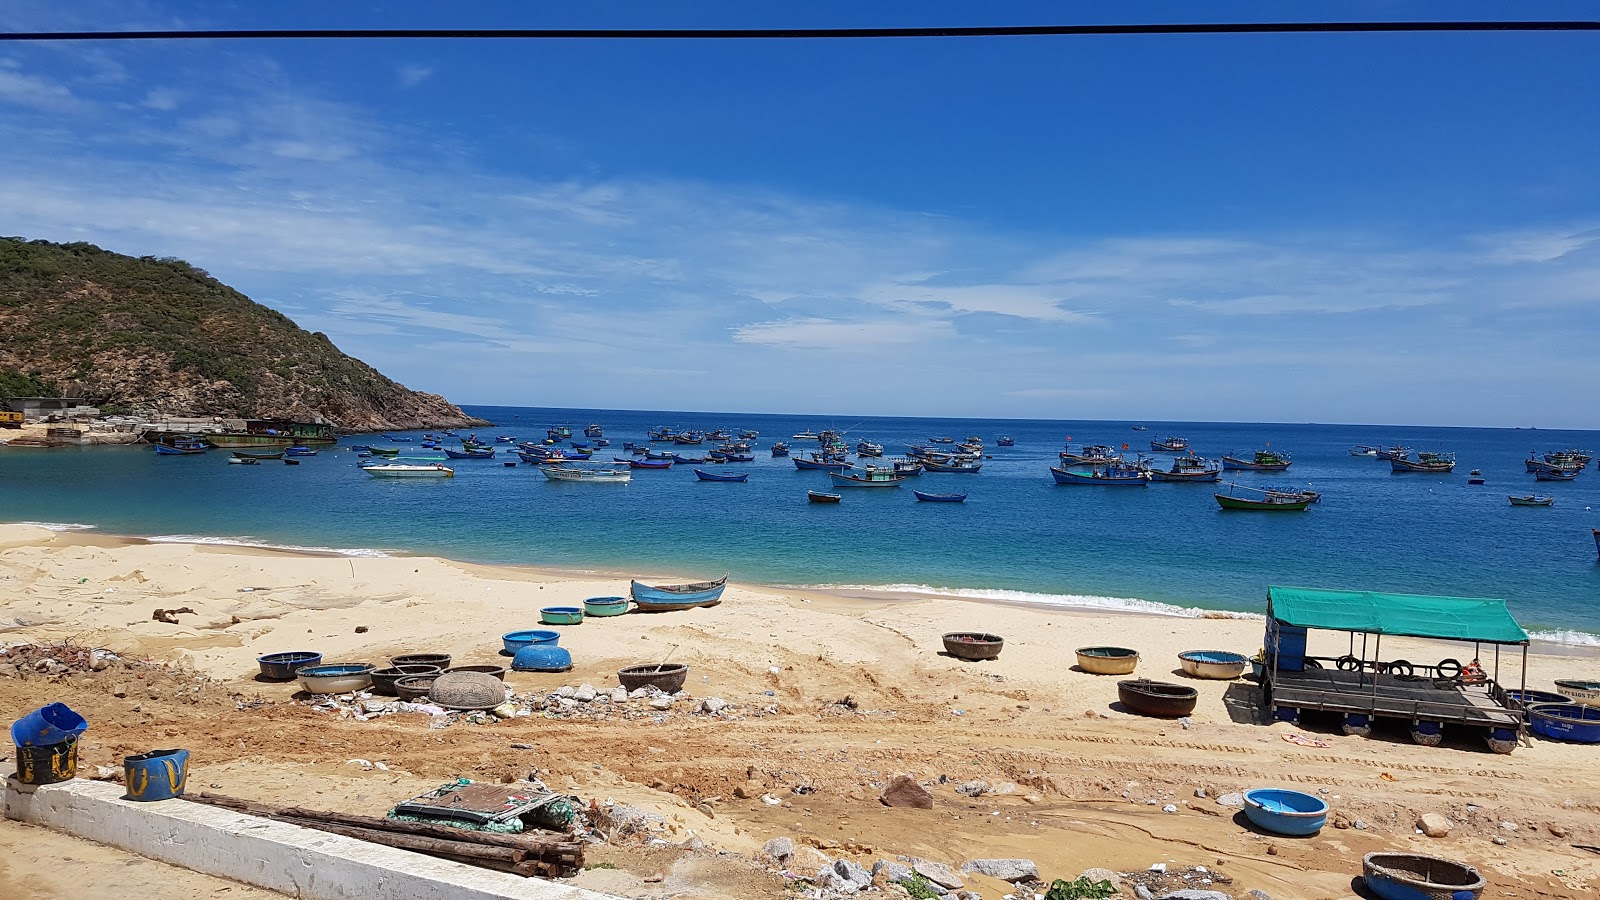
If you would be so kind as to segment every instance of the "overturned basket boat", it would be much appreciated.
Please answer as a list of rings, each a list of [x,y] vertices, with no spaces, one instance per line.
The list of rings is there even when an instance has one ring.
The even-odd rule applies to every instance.
[[[1174,718],[1190,715],[1196,706],[1198,693],[1196,688],[1142,679],[1118,681],[1119,700],[1129,711],[1148,716]]]
[[[950,655],[961,659],[973,661],[994,659],[999,656],[1003,647],[1003,638],[996,634],[972,632],[954,632],[942,635],[943,646]]]
[[[1112,647],[1086,647],[1076,649],[1077,665],[1088,673],[1100,675],[1124,675],[1132,673],[1136,668],[1139,658],[1139,652],[1130,648]]]
[[[1415,854],[1393,853],[1370,853],[1363,857],[1363,878],[1369,890],[1385,900],[1478,900],[1487,883],[1473,866],[1437,857]]]

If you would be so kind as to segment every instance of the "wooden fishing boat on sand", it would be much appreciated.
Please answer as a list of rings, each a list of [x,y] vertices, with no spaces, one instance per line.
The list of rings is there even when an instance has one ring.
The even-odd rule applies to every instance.
[[[630,595],[641,611],[666,611],[715,606],[721,602],[721,597],[726,586],[727,575],[720,579],[713,581],[684,584],[651,586],[634,580],[630,581]]]

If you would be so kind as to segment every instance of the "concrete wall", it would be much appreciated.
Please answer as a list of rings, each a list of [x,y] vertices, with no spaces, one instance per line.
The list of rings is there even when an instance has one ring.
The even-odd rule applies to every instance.
[[[612,896],[541,880],[500,873],[181,800],[141,803],[122,800],[123,787],[109,783],[76,780],[23,793],[8,785],[4,798],[4,816],[114,846],[157,860],[263,887],[305,900],[621,900]]]

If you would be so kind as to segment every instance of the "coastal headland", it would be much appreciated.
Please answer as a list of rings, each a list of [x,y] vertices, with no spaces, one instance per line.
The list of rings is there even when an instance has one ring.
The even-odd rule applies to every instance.
[[[303,703],[296,686],[255,681],[257,655],[309,648],[334,661],[378,662],[401,652],[448,651],[458,663],[502,663],[500,634],[537,624],[539,607],[626,593],[626,578],[395,555],[365,558],[242,547],[165,543],[12,524],[0,527],[2,644],[68,642],[166,666],[70,673],[4,670],[0,699],[12,711],[62,700],[89,719],[80,767],[117,766],[123,755],[173,745],[192,750],[191,783],[226,795],[372,814],[449,778],[538,778],[587,800],[630,806],[651,817],[653,842],[597,845],[576,884],[631,897],[754,898],[793,896],[762,846],[775,837],[865,865],[903,855],[942,862],[1019,857],[1034,860],[1046,882],[1098,866],[1121,872],[1206,870],[1233,897],[1257,889],[1276,899],[1352,897],[1363,853],[1396,848],[1460,859],[1481,868],[1495,897],[1585,897],[1600,884],[1600,856],[1573,846],[1600,843],[1591,748],[1539,740],[1506,756],[1492,755],[1476,736],[1448,734],[1441,748],[1414,746],[1402,731],[1348,738],[1333,723],[1263,724],[1253,683],[1194,681],[1200,703],[1187,723],[1130,716],[1117,705],[1116,679],[1074,670],[1074,647],[1115,643],[1141,650],[1140,676],[1179,682],[1177,653],[1202,647],[1253,653],[1261,644],[1262,621],[1033,608],[949,598],[860,597],[733,584],[717,608],[589,620],[560,634],[576,665],[566,674],[509,673],[518,696],[589,684],[607,695],[621,666],[669,659],[690,664],[686,698],[661,711],[638,703],[561,705],[492,724],[441,724],[422,712],[360,718]],[[1260,786],[1316,792],[1332,806],[1331,826],[1309,840],[1273,836],[1251,829],[1226,796]],[[941,633],[977,629],[1007,637],[1000,659],[972,664],[941,654]],[[17,861],[0,870],[0,895],[29,887],[66,897],[70,878]],[[1531,656],[1528,686],[1540,689],[1593,664],[1546,645]],[[895,774],[909,774],[932,792],[933,809],[885,808],[878,793]],[[1460,648],[1398,639],[1394,650],[1416,660],[1460,655]],[[968,874],[966,888],[989,900],[1012,892],[1004,881]],[[27,847],[30,828],[1,823],[0,847]],[[1429,812],[1451,821],[1446,837],[1425,837],[1416,823]],[[172,896],[208,896],[179,872]],[[1500,677],[1514,684],[1518,660],[1505,655]],[[179,610],[175,624],[152,619],[155,609]],[[706,697],[728,704],[707,714]]]

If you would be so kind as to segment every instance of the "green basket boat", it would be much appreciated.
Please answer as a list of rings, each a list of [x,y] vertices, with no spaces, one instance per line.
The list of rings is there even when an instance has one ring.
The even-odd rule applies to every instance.
[[[626,614],[629,610],[632,601],[625,597],[598,597],[585,599],[583,603],[583,610],[586,615],[592,617],[606,617]]]
[[[579,607],[547,607],[540,610],[540,620],[542,624],[561,625],[574,625],[582,623],[585,616],[584,609]]]

